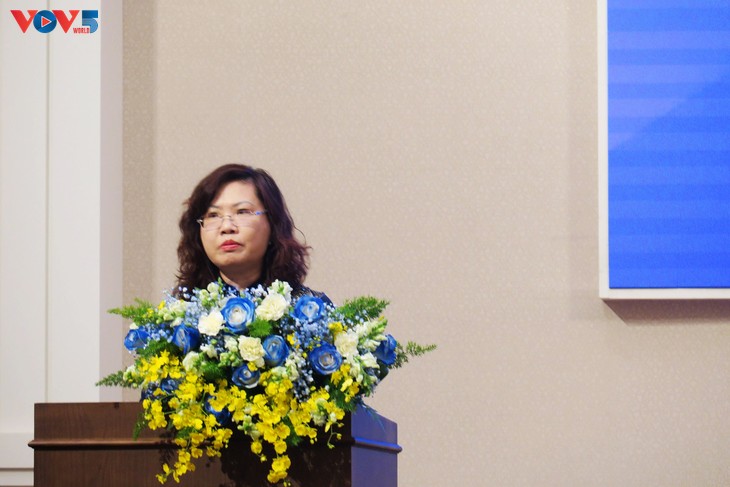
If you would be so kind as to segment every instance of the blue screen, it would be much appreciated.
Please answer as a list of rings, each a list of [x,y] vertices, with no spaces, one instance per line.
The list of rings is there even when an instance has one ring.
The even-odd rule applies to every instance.
[[[608,162],[609,288],[730,288],[730,1],[608,0]]]

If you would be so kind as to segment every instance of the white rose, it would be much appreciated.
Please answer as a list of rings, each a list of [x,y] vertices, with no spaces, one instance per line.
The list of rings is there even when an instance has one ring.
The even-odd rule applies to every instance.
[[[269,321],[275,321],[280,319],[288,309],[289,305],[285,297],[277,293],[274,293],[267,295],[256,309],[256,316],[261,319]]]
[[[198,329],[201,333],[212,336],[216,335],[221,329],[224,322],[224,319],[222,315],[219,310],[215,310],[206,316],[200,318],[198,324]]]
[[[334,344],[337,350],[342,356],[346,358],[350,358],[358,353],[357,348],[358,342],[358,338],[356,334],[352,333],[346,333],[342,332],[337,335],[334,341]]]
[[[246,336],[241,336],[238,340],[238,346],[241,357],[246,361],[253,362],[258,366],[264,366],[264,358],[265,352],[260,339]]]
[[[182,362],[183,366],[187,372],[188,371],[189,371],[194,368],[194,367],[199,355],[197,352],[189,352],[184,358]]]

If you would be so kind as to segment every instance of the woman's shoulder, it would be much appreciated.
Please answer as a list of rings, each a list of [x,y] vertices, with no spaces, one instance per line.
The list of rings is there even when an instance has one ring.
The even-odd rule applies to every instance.
[[[310,296],[319,298],[327,304],[333,304],[330,298],[323,292],[314,290],[304,285],[298,287],[292,291],[292,299],[298,299],[304,296]]]

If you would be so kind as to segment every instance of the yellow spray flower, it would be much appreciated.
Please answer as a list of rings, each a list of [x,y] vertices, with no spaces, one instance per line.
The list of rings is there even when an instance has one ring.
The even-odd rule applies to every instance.
[[[262,451],[262,443],[259,441],[253,441],[251,444],[251,451],[255,454],[260,454]]]

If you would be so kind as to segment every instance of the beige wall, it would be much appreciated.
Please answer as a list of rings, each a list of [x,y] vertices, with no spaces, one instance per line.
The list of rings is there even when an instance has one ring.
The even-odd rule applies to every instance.
[[[220,163],[239,161],[267,168],[281,185],[297,223],[314,249],[308,284],[339,300],[365,292],[389,298],[392,332],[399,338],[439,343],[440,350],[391,374],[370,403],[400,427],[400,486],[409,487],[465,485],[584,486],[709,486],[730,484],[730,355],[729,302],[650,302],[606,304],[598,298],[596,5],[588,1],[297,2],[128,0],[124,2],[125,300],[138,296],[155,298],[174,282],[180,206],[197,180]]]

